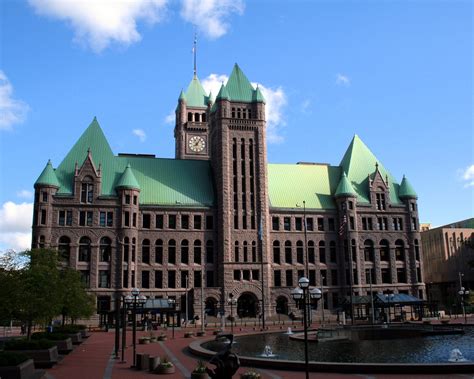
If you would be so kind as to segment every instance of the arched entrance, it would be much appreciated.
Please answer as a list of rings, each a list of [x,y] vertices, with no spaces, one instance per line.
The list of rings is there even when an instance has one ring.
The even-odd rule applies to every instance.
[[[281,314],[288,315],[288,300],[286,297],[282,296],[281,296],[277,298],[276,303],[276,313],[280,315]]]
[[[206,299],[205,304],[205,311],[208,316],[212,316],[216,317],[217,315],[217,300],[211,297],[210,297]]]
[[[240,318],[246,317],[249,318],[256,318],[259,311],[258,298],[253,294],[248,292],[243,294],[238,298],[237,307],[237,313]]]

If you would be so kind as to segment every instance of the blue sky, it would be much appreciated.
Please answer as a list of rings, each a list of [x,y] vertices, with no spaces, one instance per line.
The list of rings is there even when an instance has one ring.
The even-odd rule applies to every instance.
[[[195,29],[198,34],[198,76],[208,86],[214,88],[230,73],[236,61],[251,81],[263,87],[268,104],[269,132],[268,159],[271,163],[306,161],[339,163],[354,134],[358,135],[399,181],[405,173],[419,195],[420,220],[437,226],[473,216],[474,160],[473,151],[473,5],[471,1],[320,1],[145,0],[104,2],[55,0],[7,1],[0,4],[0,249],[26,247],[29,243],[33,184],[49,158],[56,167],[96,115],[115,152],[151,153],[161,157],[174,157],[173,121],[171,117],[180,91],[192,78],[192,42]]]

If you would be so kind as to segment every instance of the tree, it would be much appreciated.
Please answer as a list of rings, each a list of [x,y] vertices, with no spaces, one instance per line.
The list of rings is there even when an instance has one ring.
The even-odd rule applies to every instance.
[[[81,279],[79,272],[70,268],[65,268],[60,271],[61,289],[61,308],[62,324],[64,325],[68,316],[73,321],[78,318],[86,318],[92,316],[95,309],[94,297],[87,293]]]

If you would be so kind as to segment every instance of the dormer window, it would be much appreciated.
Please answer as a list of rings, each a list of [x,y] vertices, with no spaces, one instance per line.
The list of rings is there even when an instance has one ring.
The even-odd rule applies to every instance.
[[[92,203],[93,201],[93,197],[94,187],[92,178],[88,176],[89,177],[86,177],[81,185],[81,202],[84,203]]]
[[[385,194],[383,193],[376,193],[376,209],[379,210],[385,210],[386,208],[386,203]]]

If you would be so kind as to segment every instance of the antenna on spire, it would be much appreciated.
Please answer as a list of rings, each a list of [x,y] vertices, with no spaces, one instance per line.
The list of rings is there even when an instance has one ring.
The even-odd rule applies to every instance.
[[[196,79],[197,75],[197,66],[196,62],[197,48],[197,33],[195,30],[194,43],[193,47],[194,65],[194,76]]]

